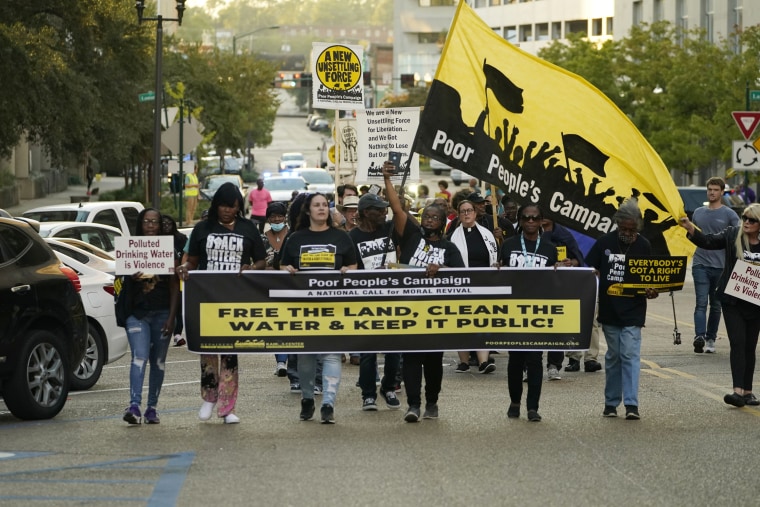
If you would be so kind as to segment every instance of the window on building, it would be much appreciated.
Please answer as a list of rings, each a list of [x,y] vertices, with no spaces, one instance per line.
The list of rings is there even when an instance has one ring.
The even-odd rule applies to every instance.
[[[606,18],[606,24],[607,26],[606,31],[606,35],[611,36],[614,34],[613,29],[614,25],[612,16],[608,18]]]
[[[714,11],[713,0],[701,0],[700,10],[701,10],[703,22],[703,28],[705,29],[707,42],[714,42]]]
[[[655,22],[664,20],[664,13],[663,0],[654,0],[653,7],[653,21]]]
[[[426,7],[447,6],[453,6],[457,4],[457,0],[418,0],[418,5],[421,7]]]
[[[490,6],[499,6],[502,4],[501,0],[490,0],[489,3]]]
[[[734,50],[736,54],[740,54],[742,50],[739,35],[743,28],[743,11],[742,0],[729,0],[728,5],[728,33],[730,33],[734,44]]]
[[[633,2],[632,21],[633,25],[640,25],[643,21],[643,4],[642,0],[637,0]]]
[[[519,42],[525,42],[532,41],[533,39],[532,25],[521,25],[519,29]]]
[[[565,21],[565,36],[571,33],[579,33],[584,36],[588,36],[588,21],[584,19],[582,20]]]
[[[418,43],[423,44],[433,44],[437,43],[440,37],[440,34],[436,32],[436,33],[417,33],[418,39]]]
[[[602,18],[596,18],[591,20],[591,35],[594,36],[599,36],[603,35],[603,27]]]
[[[536,41],[544,41],[549,40],[549,23],[540,23],[535,25],[536,37]]]
[[[562,38],[562,28],[561,30],[562,25],[561,22],[552,22],[551,27],[552,27],[551,34],[551,39],[554,40],[558,40]]]
[[[487,5],[487,0],[471,0],[471,3],[474,8],[479,8],[486,7]]]
[[[504,28],[504,36],[503,34],[504,39],[513,44],[517,43],[517,34],[516,27],[514,26],[509,26]]]

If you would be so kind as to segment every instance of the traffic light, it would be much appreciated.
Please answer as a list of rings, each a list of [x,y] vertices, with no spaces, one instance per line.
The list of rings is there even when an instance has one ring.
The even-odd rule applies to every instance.
[[[363,72],[363,86],[368,87],[372,85],[371,80],[371,72]]]
[[[402,89],[403,88],[411,88],[415,86],[414,79],[414,74],[401,74],[400,79]]]

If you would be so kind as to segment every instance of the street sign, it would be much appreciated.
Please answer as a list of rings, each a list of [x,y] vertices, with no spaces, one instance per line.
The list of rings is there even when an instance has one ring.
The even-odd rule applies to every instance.
[[[193,152],[203,139],[203,137],[197,130],[198,122],[189,123],[183,122],[182,126],[183,140],[182,153],[188,153]],[[161,134],[162,143],[174,154],[179,154],[180,150],[179,141],[180,123],[175,123]]]
[[[732,115],[743,135],[746,141],[749,139],[760,121],[760,112],[752,111],[733,111]]]
[[[751,90],[750,93],[750,100],[753,101],[760,101],[760,90]]]
[[[745,140],[746,141],[733,141],[732,146],[732,166],[735,171],[746,171],[750,170],[755,171],[760,171],[760,153],[756,147],[752,144]]]
[[[141,102],[155,101],[155,94],[152,90],[148,92],[144,93],[138,95],[140,103]]]

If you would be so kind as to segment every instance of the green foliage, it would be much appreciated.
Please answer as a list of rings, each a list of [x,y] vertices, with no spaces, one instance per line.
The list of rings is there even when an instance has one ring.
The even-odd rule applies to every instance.
[[[397,95],[393,94],[386,95],[380,102],[379,107],[407,107],[424,106],[428,93],[428,88],[420,87],[413,87],[415,88],[410,88]]]
[[[14,185],[16,180],[14,176],[10,173],[6,171],[0,171],[0,187],[9,187]]]

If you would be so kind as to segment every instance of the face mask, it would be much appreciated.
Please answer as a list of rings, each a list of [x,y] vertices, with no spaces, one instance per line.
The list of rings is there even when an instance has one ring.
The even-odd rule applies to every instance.
[[[279,232],[284,229],[285,224],[284,222],[282,223],[270,224],[271,229],[275,232]]]
[[[637,235],[638,234],[625,234],[619,233],[618,236],[619,241],[624,244],[631,244],[636,241]]]
[[[438,229],[432,229],[421,226],[421,231],[424,238],[430,238],[430,237],[438,234]]]

